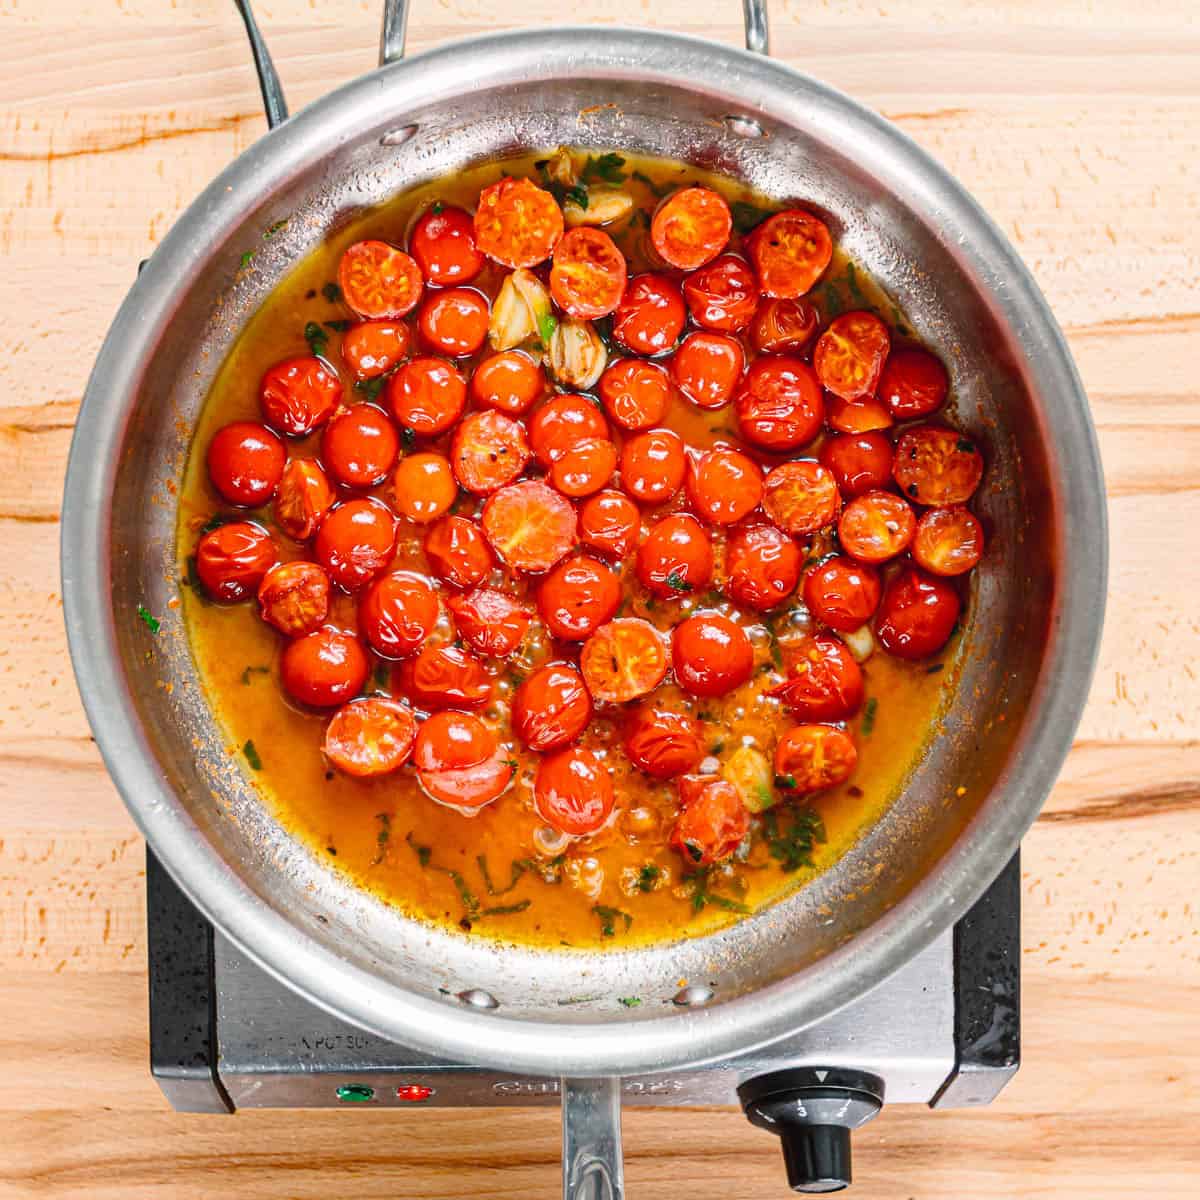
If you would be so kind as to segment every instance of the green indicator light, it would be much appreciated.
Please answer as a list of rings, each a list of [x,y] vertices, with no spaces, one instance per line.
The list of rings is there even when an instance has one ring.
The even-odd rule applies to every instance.
[[[374,1089],[368,1085],[356,1084],[348,1084],[337,1087],[336,1094],[339,1100],[344,1103],[367,1103],[372,1101],[374,1097]]]

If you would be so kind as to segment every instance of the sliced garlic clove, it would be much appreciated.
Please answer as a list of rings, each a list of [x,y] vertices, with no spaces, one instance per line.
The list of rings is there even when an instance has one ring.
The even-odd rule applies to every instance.
[[[546,163],[546,175],[551,180],[566,187],[574,186],[577,182],[577,176],[574,158],[570,151],[564,147],[559,147]]]
[[[539,335],[539,331],[551,312],[551,301],[546,288],[531,271],[521,268],[506,277],[493,304],[489,324],[488,340],[492,349],[499,351],[511,349]]]
[[[632,211],[634,204],[632,197],[626,192],[618,190],[587,190],[587,208],[581,206],[569,195],[563,206],[564,221],[568,227],[585,226],[600,226],[610,224],[626,217]]]
[[[840,633],[841,638],[847,646],[855,660],[861,663],[870,658],[875,649],[875,642],[873,633],[868,625],[864,625],[850,633]]]
[[[545,360],[547,366],[557,383],[580,390],[588,390],[596,384],[604,370],[607,357],[604,343],[590,322],[573,318],[561,319],[551,337]]]
[[[755,813],[764,811],[774,806],[778,799],[774,786],[774,777],[771,764],[766,755],[757,747],[743,745],[734,751],[721,767],[721,775],[736,789],[747,809]]]

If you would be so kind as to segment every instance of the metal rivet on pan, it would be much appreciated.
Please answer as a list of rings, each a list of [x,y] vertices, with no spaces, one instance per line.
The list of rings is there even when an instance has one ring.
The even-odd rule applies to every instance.
[[[744,138],[759,138],[765,136],[765,132],[760,123],[755,119],[740,115],[731,114],[723,117],[723,122],[729,131],[735,135]]]
[[[407,142],[417,133],[419,126],[415,124],[410,124],[389,131],[380,138],[380,144],[387,146],[400,146]]]
[[[462,991],[456,996],[460,1001],[469,1006],[481,1009],[494,1009],[499,1007],[499,1001],[491,994],[485,990],[476,988]]]
[[[678,1006],[690,1007],[703,1005],[712,999],[714,993],[711,988],[701,985],[691,985],[680,990],[673,998],[673,1003]]]

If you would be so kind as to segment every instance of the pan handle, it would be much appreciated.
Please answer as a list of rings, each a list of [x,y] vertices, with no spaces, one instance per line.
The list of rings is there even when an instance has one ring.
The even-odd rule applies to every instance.
[[[282,84],[252,11],[250,0],[235,0],[235,4],[243,20],[251,47],[269,128],[273,129],[288,118],[288,108]]]
[[[621,1079],[616,1077],[561,1080],[562,1116],[562,1164],[564,1200],[624,1200],[624,1185],[621,1143]]]

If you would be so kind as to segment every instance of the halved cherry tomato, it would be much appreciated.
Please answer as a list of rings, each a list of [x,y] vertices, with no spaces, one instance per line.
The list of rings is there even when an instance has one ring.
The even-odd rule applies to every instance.
[[[817,341],[813,356],[813,366],[823,386],[834,394],[848,400],[874,394],[890,345],[887,327],[875,314],[864,311],[852,311],[836,317]]]
[[[905,421],[930,415],[943,405],[948,392],[949,382],[945,367],[934,355],[922,349],[902,348],[894,352],[888,359],[879,382],[878,395],[896,420]]]
[[[873,567],[859,563],[845,556],[836,556],[810,569],[804,577],[803,594],[806,605],[820,621],[839,632],[853,632],[866,623],[878,607],[881,591],[879,576]]]
[[[343,396],[342,385],[336,373],[318,357],[306,356],[283,361],[270,367],[261,378],[259,393],[260,408],[267,423],[285,435],[296,437],[306,436],[329,419]]]
[[[812,534],[836,520],[841,506],[841,498],[833,474],[819,463],[811,460],[801,460],[783,464],[770,471],[765,478],[762,500],[764,511],[779,528],[793,535]]]
[[[848,500],[869,491],[884,489],[892,479],[893,447],[887,436],[876,431],[858,434],[841,434],[824,440],[819,453],[819,460],[832,474],[840,491]]]
[[[936,507],[960,505],[967,501],[979,485],[983,472],[983,458],[972,439],[956,431],[942,427],[922,426],[906,430],[897,441],[893,471],[893,477],[904,494],[922,505]]]
[[[943,648],[954,630],[961,608],[960,598],[953,586],[940,578],[911,566],[893,578],[886,587],[879,608],[876,629],[881,646],[894,656],[909,660],[918,659],[934,654]]]
[[[477,494],[486,494],[515,480],[522,472],[531,455],[523,424],[499,412],[490,410],[470,414],[463,418],[456,430],[451,451],[454,473],[462,487]]]
[[[414,225],[410,237],[410,249],[427,282],[442,286],[467,283],[478,274],[484,263],[484,257],[476,247],[473,223],[470,214],[461,208],[437,203],[426,210]]]
[[[411,335],[408,326],[401,322],[390,320],[364,321],[355,325],[342,336],[341,355],[359,379],[375,378],[386,373],[410,353]]]
[[[901,497],[889,492],[874,491],[852,500],[842,514],[839,524],[839,539],[844,550],[860,562],[879,563],[895,557],[908,548],[916,532],[916,518],[910,505]]]
[[[841,433],[860,434],[890,428],[894,422],[886,406],[875,396],[863,396],[848,400],[832,394],[826,408],[826,421],[830,428]]]
[[[624,703],[648,694],[665,679],[669,663],[667,647],[662,636],[654,626],[640,618],[617,618],[599,629],[585,642],[580,655],[580,666],[589,691],[594,699],[605,702]]]
[[[238,602],[255,593],[268,571],[278,560],[277,548],[270,534],[258,525],[247,522],[233,522],[219,526],[200,537],[196,553],[196,571],[207,596],[222,602]]]
[[[981,560],[984,543],[983,530],[978,520],[966,509],[959,506],[928,510],[918,521],[912,548],[912,554],[918,565],[938,576],[957,576],[970,570]]]
[[[486,297],[472,288],[458,287],[430,293],[422,306],[418,319],[418,326],[424,342],[433,350],[456,358],[475,354],[483,344],[487,336],[489,321],[489,306]]]
[[[366,681],[369,670],[368,658],[360,642],[351,634],[326,626],[290,642],[286,647],[281,658],[281,681],[286,692],[299,703],[313,707],[332,707],[345,703],[359,693]]]
[[[717,192],[702,186],[693,186],[674,192],[661,202],[652,217],[650,235],[654,248],[664,261],[682,270],[695,270],[715,258],[726,246],[733,225],[729,205]]]
[[[440,711],[430,715],[421,724],[417,732],[413,758],[414,764],[420,771],[437,771],[454,770],[474,766],[490,757],[498,748],[497,735],[476,716],[453,711]]]
[[[535,781],[534,800],[537,811],[548,824],[570,836],[581,836],[594,832],[602,826],[612,812],[614,797],[610,771],[592,751],[572,747],[545,759],[540,763]]]
[[[426,646],[414,656],[402,662],[397,671],[400,687],[418,706],[429,709],[466,707],[473,708],[488,703],[492,694],[492,682],[480,662],[466,651],[453,645],[439,646]]]
[[[578,555],[558,564],[543,580],[538,590],[537,601],[544,623],[552,635],[560,639],[582,641],[614,616],[621,603],[621,588],[619,576],[611,569],[586,555]]]
[[[798,358],[785,355],[763,355],[750,365],[735,396],[735,404],[739,426],[746,439],[769,451],[785,452],[797,449],[814,439],[820,431],[823,414],[820,385],[812,368]]]
[[[253,422],[235,422],[221,428],[209,443],[206,460],[209,477],[216,490],[227,503],[249,507],[257,507],[267,502],[275,492],[283,473],[287,457],[286,449],[278,436],[266,426]]]
[[[311,537],[334,502],[334,492],[323,469],[314,460],[292,459],[286,464],[276,492],[273,511],[276,524],[287,536],[297,541],[304,541]]]
[[[758,276],[760,288],[764,295],[775,298],[795,298],[805,295],[825,271],[832,258],[832,240],[827,226],[811,213],[800,209],[790,209],[770,216],[755,228],[747,242],[747,252]]]
[[[740,521],[757,507],[763,496],[763,475],[757,464],[742,452],[719,446],[702,454],[691,462],[687,482],[687,490],[693,508],[706,520],[714,524],[729,525]]]
[[[760,297],[757,282],[748,264],[736,255],[724,254],[684,279],[683,294],[694,321],[704,328],[726,332],[736,332],[746,328],[754,314]]]
[[[653,527],[637,551],[636,571],[639,582],[656,596],[678,598],[704,588],[711,580],[713,569],[713,550],[707,534],[695,518],[685,513],[676,513],[660,519]]]
[[[705,409],[719,408],[728,403],[745,371],[745,356],[741,341],[724,333],[696,331],[685,337],[670,361],[671,376],[679,390],[698,407]]]
[[[526,607],[505,592],[480,587],[464,595],[451,596],[447,601],[459,633],[476,652],[491,657],[504,658],[513,653],[521,643],[529,627],[530,613]]]
[[[646,273],[634,277],[629,281],[614,318],[613,335],[617,342],[633,353],[653,356],[667,351],[676,343],[686,323],[686,309],[679,287],[665,276],[654,273]]]
[[[333,765],[345,773],[358,778],[376,777],[393,772],[405,763],[411,755],[417,734],[417,727],[411,709],[389,698],[376,696],[351,700],[336,712],[326,728],[323,748],[326,756]]]
[[[623,746],[628,759],[638,768],[658,779],[670,778],[693,770],[704,756],[705,750],[699,723],[689,715],[661,703],[647,702],[632,712],[624,723]]]
[[[604,230],[580,226],[566,232],[555,247],[550,275],[550,288],[554,300],[568,315],[581,319],[597,319],[615,311],[623,295],[627,279],[626,258]]]
[[[586,439],[571,447],[554,462],[547,477],[552,485],[565,495],[574,498],[581,498],[597,492],[609,482],[617,465],[618,453],[614,443],[605,439]]]
[[[494,550],[507,565],[516,569],[534,572],[546,572],[565,556],[576,542],[577,518],[573,505],[559,493],[539,480],[525,480],[499,489],[487,500],[482,513],[483,531]]]
[[[802,561],[800,550],[794,540],[772,525],[758,525],[734,531],[727,544],[726,559],[729,594],[737,604],[759,611],[767,611],[781,603],[793,593],[799,581]]]
[[[471,377],[470,394],[478,405],[499,410],[515,417],[522,414],[548,389],[543,367],[521,350],[511,350],[495,354],[479,363]]]
[[[261,618],[286,636],[297,637],[311,632],[323,624],[329,612],[330,581],[323,569],[315,563],[300,560],[276,565],[267,572],[257,591]]]
[[[670,836],[670,845],[693,867],[709,866],[726,858],[734,852],[750,830],[750,814],[736,788],[726,780],[713,776],[684,775],[679,781],[679,794],[683,809]]]
[[[338,268],[338,280],[345,303],[360,317],[370,319],[399,318],[408,314],[419,302],[423,286],[420,268],[410,255],[382,241],[369,240],[354,243],[342,254]]]
[[[529,438],[534,454],[544,466],[549,467],[568,450],[586,439],[608,439],[609,431],[604,417],[595,404],[582,396],[571,394],[561,394],[553,397],[535,411],[529,421]]]
[[[514,733],[533,751],[544,752],[561,747],[575,740],[585,730],[592,713],[592,703],[583,679],[575,668],[566,663],[550,663],[539,668],[520,684],[514,695],[512,705],[512,724]]]
[[[624,487],[634,498],[648,504],[662,504],[674,496],[683,482],[686,470],[686,460],[683,443],[678,435],[668,429],[654,429],[637,434],[625,443],[620,459],[621,480]]]
[[[363,587],[386,569],[394,554],[396,537],[396,519],[390,508],[379,499],[353,499],[338,505],[327,514],[318,531],[314,546],[315,556],[334,582],[351,593]]]
[[[475,241],[478,249],[490,258],[510,268],[533,267],[550,256],[563,233],[563,215],[553,196],[527,179],[505,177],[481,191],[474,219]]]
[[[598,390],[605,409],[612,420],[626,430],[637,431],[656,426],[663,418],[671,393],[671,383],[666,371],[657,364],[634,358],[624,358],[612,363],[601,377]]]
[[[640,519],[639,509],[619,491],[607,490],[589,498],[581,508],[579,517],[580,537],[583,544],[597,551],[617,559],[623,559],[632,551],[637,541]]]
[[[857,750],[850,736],[838,727],[822,724],[806,724],[792,727],[778,741],[775,753],[775,773],[782,786],[793,794],[807,794],[824,790],[845,782],[853,773],[857,764]]]
[[[787,652],[788,680],[770,690],[770,694],[778,697],[789,710],[802,720],[811,722],[842,721],[854,715],[861,706],[864,698],[864,683],[861,668],[841,639],[828,634],[820,634],[814,637],[806,637]]]
[[[672,655],[676,679],[680,686],[693,695],[707,697],[722,695],[738,687],[749,679],[753,670],[753,649],[744,629],[728,618],[718,613],[705,612],[693,615],[676,626],[673,636]]]
[[[500,747],[490,756],[474,766],[440,771],[417,771],[418,783],[427,796],[436,802],[465,813],[471,813],[495,801],[507,790],[515,777],[517,765]]]
[[[462,377],[451,364],[437,358],[421,357],[405,362],[387,381],[387,398],[391,413],[398,424],[412,430],[419,436],[434,437],[448,430],[460,417],[465,406],[466,385]]]
[[[442,581],[463,589],[478,584],[494,567],[494,559],[478,523],[466,517],[448,514],[431,527],[424,540],[424,550],[432,570]]]
[[[806,301],[795,298],[768,298],[759,306],[750,330],[751,343],[759,353],[794,353],[802,350],[814,336],[819,325],[819,316],[814,306]]]
[[[399,439],[394,426],[386,414],[372,404],[360,403],[340,413],[326,426],[321,443],[321,457],[327,472],[345,487],[366,488],[381,482],[394,465],[399,451]]]
[[[393,475],[394,507],[401,516],[419,524],[430,523],[448,511],[458,496],[458,485],[449,461],[443,455],[435,453],[417,453],[402,457]]]
[[[359,627],[374,651],[382,657],[396,659],[406,657],[421,648],[435,628],[440,613],[437,593],[425,578],[412,571],[395,571],[375,581],[365,592],[358,606]]]

